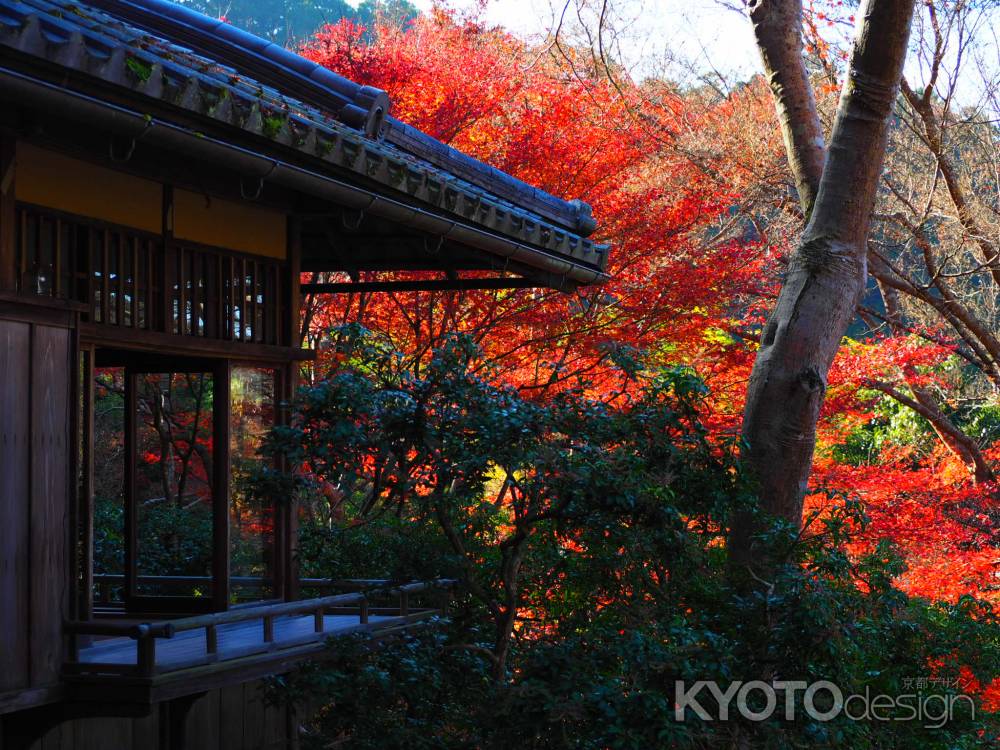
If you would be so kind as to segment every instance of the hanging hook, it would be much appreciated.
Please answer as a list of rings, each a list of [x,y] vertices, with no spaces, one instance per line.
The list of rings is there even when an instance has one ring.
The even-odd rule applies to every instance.
[[[246,191],[245,181],[242,177],[240,180],[240,190],[241,198],[248,201],[255,201],[259,199],[262,193],[264,184],[264,177],[258,178],[256,189],[252,195],[248,195]]]
[[[357,219],[354,223],[353,226],[348,223],[347,218],[347,211],[344,211],[341,215],[341,221],[344,228],[350,231],[358,231],[365,217],[365,210],[358,210]]]
[[[128,140],[126,149],[124,155],[117,155],[115,146],[116,144],[116,139],[113,135],[109,142],[109,156],[112,162],[121,163],[129,162],[136,148],[136,139],[132,138]]]
[[[255,192],[252,196],[247,194],[245,184],[245,178],[240,178],[240,192],[242,199],[250,201],[255,201],[259,199],[262,193],[265,181],[274,173],[278,166],[279,161],[273,161],[270,170],[265,174],[257,179],[257,184]]]
[[[153,119],[147,115],[143,129],[135,136],[128,139],[127,146],[124,155],[120,155],[116,154],[116,146],[117,136],[112,135],[109,141],[109,156],[112,162],[123,163],[127,162],[132,158],[137,144],[153,126]]]
[[[426,254],[431,255],[435,255],[439,253],[443,245],[444,240],[444,236],[440,235],[438,238],[438,241],[436,245],[432,250],[428,244],[427,237],[424,237],[423,240],[424,250]]]

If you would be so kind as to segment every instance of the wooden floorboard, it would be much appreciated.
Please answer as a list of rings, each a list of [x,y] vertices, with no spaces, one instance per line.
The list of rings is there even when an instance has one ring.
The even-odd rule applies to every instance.
[[[161,673],[184,668],[205,657],[207,653],[205,630],[201,628],[176,634],[172,639],[157,639],[156,650],[156,670]],[[261,622],[257,620],[217,626],[218,643],[217,660],[224,661],[271,648],[265,641]],[[79,661],[81,665],[93,664],[136,665],[136,641],[122,637],[102,640],[80,650]],[[275,618],[273,648],[280,648],[285,644],[300,643],[315,636],[313,615]],[[356,615],[325,615],[323,638],[356,629],[360,623]],[[369,620],[373,624],[399,618],[372,615]]]

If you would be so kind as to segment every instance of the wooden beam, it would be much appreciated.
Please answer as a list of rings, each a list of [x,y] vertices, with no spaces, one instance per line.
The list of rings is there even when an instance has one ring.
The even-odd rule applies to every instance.
[[[66,694],[66,687],[60,684],[46,687],[12,691],[0,693],[0,716],[9,713],[24,711],[28,709],[53,703],[63,700]]]
[[[77,317],[76,313],[80,311],[80,305],[48,297],[42,297],[35,295],[18,295],[0,291],[0,318],[67,328],[75,328]]]
[[[168,355],[237,359],[279,363],[316,359],[315,351],[288,347],[217,340],[201,337],[185,336],[89,323],[80,323],[81,338],[84,342],[99,346],[150,352]]]
[[[0,134],[0,290],[15,291],[17,283],[16,228],[15,195],[15,140],[7,135]]]
[[[432,291],[493,290],[544,287],[543,283],[531,279],[521,278],[491,278],[453,279],[443,279],[361,282],[346,282],[303,284],[301,288],[302,293],[313,294],[329,294]]]

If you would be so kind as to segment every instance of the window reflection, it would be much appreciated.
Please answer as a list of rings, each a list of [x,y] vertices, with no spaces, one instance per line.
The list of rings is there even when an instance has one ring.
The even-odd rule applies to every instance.
[[[231,369],[229,414],[215,408],[214,389],[217,376],[209,372],[151,372],[122,367],[95,367],[93,386],[93,472],[94,492],[93,541],[94,605],[116,609],[126,602],[125,587],[127,537],[126,506],[134,508],[136,533],[133,543],[137,597],[211,597],[216,519],[212,507],[216,500],[227,502],[230,546],[230,603],[275,598],[275,512],[251,493],[251,482],[261,459],[258,454],[263,438],[275,422],[277,369],[237,365]],[[215,419],[229,419],[229,498],[216,498],[214,490]],[[134,483],[131,490],[125,480],[128,457],[126,446],[130,381],[134,390]],[[135,600],[136,607],[149,605]]]
[[[123,602],[123,586],[125,567],[125,527],[124,518],[125,496],[124,474],[125,458],[125,371],[123,367],[112,368],[95,368],[93,389],[93,499],[94,503],[93,534],[93,571],[95,575],[95,603],[98,607]]]
[[[275,531],[275,516],[273,507],[265,505],[250,492],[250,483],[254,469],[262,459],[257,455],[262,439],[275,421],[275,370],[271,368],[247,367],[233,367],[231,381],[231,414],[230,418],[231,464],[230,504],[231,596],[235,602],[275,597],[273,568]]]

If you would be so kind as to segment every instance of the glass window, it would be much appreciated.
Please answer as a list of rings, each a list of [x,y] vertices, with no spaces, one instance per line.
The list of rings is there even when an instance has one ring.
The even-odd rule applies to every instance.
[[[272,368],[235,366],[231,371],[230,462],[231,468],[230,493],[231,597],[233,601],[248,601],[275,597],[274,574],[275,516],[273,507],[262,503],[250,490],[250,480],[261,459],[258,453],[263,437],[275,422],[276,371]]]
[[[263,460],[258,453],[265,436],[275,422],[279,369],[177,360],[176,366],[191,365],[191,372],[160,369],[166,359],[108,352],[103,358],[111,365],[123,359],[128,365],[95,368],[93,383],[93,542],[94,605],[138,612],[195,612],[237,603],[272,599],[281,593],[276,584],[276,514],[273,505],[263,503],[252,491],[252,481]],[[226,568],[213,558],[228,533],[230,581],[215,580]],[[225,484],[212,475],[229,461],[228,498],[217,494]],[[229,445],[216,444],[227,421]],[[227,385],[230,411],[221,408]]]
[[[121,366],[94,369],[93,398],[93,540],[94,604],[98,607],[121,603],[123,599],[125,564],[125,408],[125,370]]]

